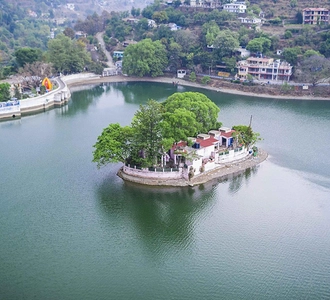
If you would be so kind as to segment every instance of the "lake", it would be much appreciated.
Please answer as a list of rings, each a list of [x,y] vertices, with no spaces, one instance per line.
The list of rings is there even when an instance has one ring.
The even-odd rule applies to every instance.
[[[0,200],[0,299],[223,299],[330,299],[330,154],[330,101],[281,100],[247,97],[160,83],[112,83],[74,88],[68,105],[17,120],[0,123],[0,171],[1,179]],[[199,91],[204,93],[220,107],[219,120],[227,127],[240,124],[248,124],[252,114],[252,126],[264,139],[258,144],[269,153],[268,159],[260,165],[225,180],[217,180],[191,188],[165,188],[141,186],[123,181],[115,175],[121,164],[112,164],[98,170],[92,159],[93,146],[104,128],[110,123],[129,125],[134,114],[149,99],[164,101],[172,92]]]

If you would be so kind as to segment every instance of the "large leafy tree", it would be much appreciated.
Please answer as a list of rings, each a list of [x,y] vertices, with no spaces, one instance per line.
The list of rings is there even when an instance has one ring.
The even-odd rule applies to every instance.
[[[99,136],[95,145],[94,146],[95,149],[93,153],[93,162],[97,163],[98,168],[109,163],[125,162],[130,155],[131,151],[131,142],[133,134],[133,129],[128,126],[122,127],[117,123],[111,124],[103,130],[101,135]]]
[[[271,46],[272,41],[268,38],[264,37],[261,37],[257,38],[252,39],[254,40],[249,41],[246,47],[246,49],[251,51],[252,52],[265,52],[269,50]]]
[[[40,49],[28,48],[21,48],[17,50],[16,50],[14,54],[17,63],[19,67],[24,67],[26,63],[27,64],[31,64],[37,61],[42,59],[42,52]]]
[[[143,158],[143,163],[147,165],[151,165],[157,162],[157,157],[161,148],[160,144],[163,138],[162,129],[162,113],[163,109],[162,105],[154,100],[149,100],[145,106],[141,105],[139,110],[135,114],[132,121],[131,125],[134,130],[135,134],[134,139],[134,144],[136,148],[142,152],[140,156]]]
[[[154,42],[150,39],[145,39],[136,44],[129,45],[125,50],[124,54],[123,67],[123,71],[129,75],[133,75],[141,77],[146,76],[150,76],[154,77],[162,75],[164,70],[168,63],[167,54],[164,44],[163,46],[159,40]]]
[[[301,51],[300,47],[294,47],[292,48],[285,48],[283,52],[283,56],[286,61],[293,65],[296,65],[298,60],[298,55],[302,54],[301,53]]]
[[[118,124],[112,124],[105,128],[94,146],[95,148],[93,161],[97,163],[99,167],[110,162],[127,162],[145,167],[157,165],[159,162],[164,163],[160,158],[169,150],[175,141],[186,140],[190,136],[194,136],[200,132],[206,132],[210,129],[218,128],[222,124],[216,121],[219,109],[211,100],[202,94],[191,92],[173,94],[165,102],[161,103],[154,100],[149,100],[146,105],[141,105],[139,110],[135,113],[130,127],[122,127]]]
[[[55,71],[60,72],[67,73],[71,73],[82,72],[85,66],[90,63],[91,59],[85,48],[85,44],[81,41],[72,40],[68,37],[63,34],[59,34],[55,39],[48,41],[48,51],[47,55],[49,61],[53,64]]]
[[[220,33],[220,29],[216,22],[215,21],[211,21],[207,23],[205,23],[202,27],[202,33],[205,39],[206,44],[212,46],[215,41],[217,37]]]
[[[173,142],[183,140],[187,140],[187,137],[196,135],[196,128],[199,126],[195,115],[192,111],[187,110],[187,109],[179,107],[172,112],[165,112],[163,116],[164,121],[162,125],[163,127],[165,137],[171,138]]]
[[[235,49],[239,47],[239,39],[238,41],[239,36],[238,33],[230,31],[231,30],[222,30],[224,31],[220,31],[216,38],[214,42],[214,46],[216,49],[216,51],[221,58],[224,57],[230,57]]]
[[[176,93],[170,96],[164,103],[164,108],[167,113],[175,113],[179,107],[191,112],[194,114],[194,118],[197,122],[192,124],[192,131],[190,134],[198,133],[207,132],[211,129],[218,128],[220,124],[217,120],[219,111],[220,111],[219,107],[203,94],[196,92],[187,92],[183,93]]]
[[[0,102],[4,101],[8,101],[10,98],[10,84],[8,83],[0,83]]]

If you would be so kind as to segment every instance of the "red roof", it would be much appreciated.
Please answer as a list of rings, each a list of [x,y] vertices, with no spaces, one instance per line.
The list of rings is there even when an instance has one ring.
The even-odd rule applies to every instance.
[[[229,132],[221,132],[221,136],[228,138],[232,137],[232,135],[235,131],[236,130],[232,130]]]
[[[172,147],[173,150],[175,150],[180,147],[184,147],[187,146],[187,142],[185,141],[179,141],[181,142],[174,143],[174,145]]]
[[[214,144],[219,142],[219,140],[212,137],[209,138],[204,140],[199,138],[196,139],[196,142],[200,144],[201,147],[208,147],[212,145],[214,145]]]

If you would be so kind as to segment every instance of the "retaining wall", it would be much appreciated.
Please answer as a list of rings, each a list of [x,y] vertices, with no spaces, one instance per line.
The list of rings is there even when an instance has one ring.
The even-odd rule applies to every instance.
[[[63,105],[67,102],[71,95],[70,91],[65,82],[58,78],[56,80],[58,84],[58,88],[48,93],[32,98],[24,99],[18,101],[19,105],[0,107],[0,120],[6,120],[16,118],[20,118],[23,114],[33,113],[41,111],[44,111],[49,108],[55,107],[59,107]]]

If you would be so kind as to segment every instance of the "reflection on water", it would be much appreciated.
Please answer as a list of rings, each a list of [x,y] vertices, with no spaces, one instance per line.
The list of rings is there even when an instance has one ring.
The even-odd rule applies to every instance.
[[[69,117],[75,115],[79,113],[87,113],[88,108],[92,105],[98,102],[104,92],[104,90],[101,85],[89,85],[76,88],[72,91],[71,99],[69,100],[68,104],[62,107],[57,110],[63,116]]]
[[[139,185],[134,183],[124,182],[122,186],[116,186],[108,183],[115,181],[110,178],[105,179],[96,192],[102,209],[109,219],[117,218],[128,219],[132,222],[131,228],[135,229],[137,237],[143,241],[146,248],[153,253],[161,256],[172,248],[177,250],[189,247],[194,240],[194,232],[195,222],[199,222],[201,218],[205,218],[216,201],[215,193],[219,183],[225,183],[229,182],[229,193],[236,193],[243,185],[247,185],[252,175],[257,175],[258,166],[246,170],[238,174],[229,176],[225,179],[216,179],[206,183],[193,187],[155,187]],[[113,195],[120,195],[120,191],[125,189],[125,198],[115,197]]]
[[[170,84],[157,83],[141,82],[127,82],[123,83],[109,83],[108,85],[122,92],[126,103],[136,103],[140,104],[145,103],[150,99],[153,99],[159,101],[163,101],[170,95],[178,91],[178,87]],[[180,92],[186,88],[180,87]]]

